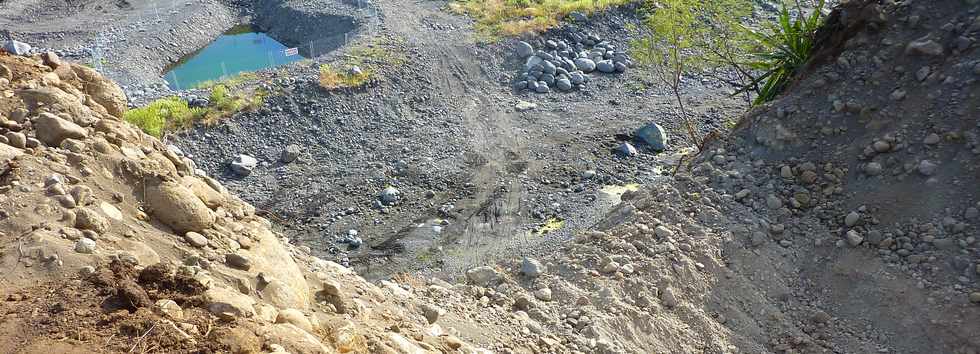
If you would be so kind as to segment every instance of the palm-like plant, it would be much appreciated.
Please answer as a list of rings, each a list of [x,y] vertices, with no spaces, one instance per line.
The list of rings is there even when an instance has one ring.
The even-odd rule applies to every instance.
[[[750,84],[742,88],[741,92],[750,89],[755,89],[758,95],[753,104],[761,104],[772,100],[784,90],[798,71],[803,67],[810,58],[813,48],[816,32],[824,19],[823,8],[825,4],[825,0],[819,0],[810,16],[804,15],[803,6],[796,0],[797,17],[793,18],[788,7],[784,4],[776,22],[764,30],[748,30],[749,36],[755,43],[756,50],[750,55],[753,59],[748,64],[749,68],[762,72],[760,76],[754,78]]]

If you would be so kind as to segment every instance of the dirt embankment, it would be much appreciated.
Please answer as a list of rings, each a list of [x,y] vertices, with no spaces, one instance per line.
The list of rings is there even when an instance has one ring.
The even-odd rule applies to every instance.
[[[34,57],[18,57],[0,53],[0,192],[0,314],[2,318],[0,352],[70,351],[75,352],[130,352],[134,350],[172,352],[378,352],[464,349],[473,352],[475,348],[427,321],[418,296],[404,296],[395,301],[390,294],[405,291],[397,286],[385,291],[337,264],[321,260],[292,247],[270,229],[270,222],[254,215],[254,208],[233,195],[214,179],[195,175],[189,160],[119,118],[127,104],[120,88],[91,69],[59,59],[53,52]]]

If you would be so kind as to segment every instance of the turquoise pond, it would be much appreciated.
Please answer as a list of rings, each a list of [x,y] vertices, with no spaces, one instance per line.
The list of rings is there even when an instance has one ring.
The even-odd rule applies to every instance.
[[[205,82],[217,80],[240,73],[274,67],[304,59],[300,54],[287,55],[286,46],[265,34],[257,31],[249,26],[238,26],[224,33],[207,46],[171,65],[165,72],[164,77],[171,89],[177,90],[193,88]]]

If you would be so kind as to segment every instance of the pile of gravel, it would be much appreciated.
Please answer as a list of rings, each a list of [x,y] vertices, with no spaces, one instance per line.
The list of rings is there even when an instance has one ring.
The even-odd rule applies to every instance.
[[[517,56],[526,59],[523,72],[514,84],[514,89],[518,91],[527,90],[538,93],[550,93],[553,88],[563,92],[583,88],[590,79],[588,74],[596,72],[613,74],[625,72],[633,63],[626,51],[616,50],[615,46],[596,35],[582,31],[570,30],[567,34],[568,40],[549,39],[544,41],[544,50],[537,50],[529,43],[520,41],[516,47]]]

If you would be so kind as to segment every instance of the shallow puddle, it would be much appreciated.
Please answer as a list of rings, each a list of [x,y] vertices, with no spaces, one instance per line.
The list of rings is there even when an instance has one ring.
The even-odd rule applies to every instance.
[[[264,33],[256,31],[252,26],[243,25],[235,27],[227,31],[205,47],[186,56],[166,69],[164,77],[171,89],[178,90],[198,87],[210,81],[217,81],[235,74],[274,67],[304,59],[298,51],[289,51],[287,47]]]

